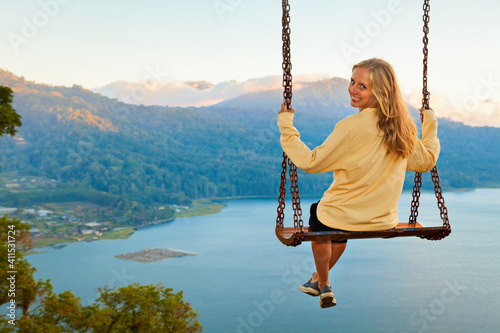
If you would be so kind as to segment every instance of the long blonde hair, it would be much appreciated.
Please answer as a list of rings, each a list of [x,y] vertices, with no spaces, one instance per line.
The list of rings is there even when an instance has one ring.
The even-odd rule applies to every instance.
[[[373,59],[364,60],[353,66],[353,71],[357,68],[364,68],[369,70],[372,91],[378,102],[378,128],[383,132],[384,142],[389,150],[404,158],[409,157],[413,149],[414,143],[414,138],[417,132],[417,128],[406,107],[399,88],[394,71],[391,65],[382,59],[372,58]]]

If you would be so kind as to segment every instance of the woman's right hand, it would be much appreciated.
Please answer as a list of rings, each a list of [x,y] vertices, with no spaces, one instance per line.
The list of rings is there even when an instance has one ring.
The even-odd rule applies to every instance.
[[[281,105],[281,111],[280,109],[279,114],[283,113],[284,112],[289,112],[293,113],[296,111],[292,108],[291,107],[290,111],[288,111],[286,105],[284,104]]]

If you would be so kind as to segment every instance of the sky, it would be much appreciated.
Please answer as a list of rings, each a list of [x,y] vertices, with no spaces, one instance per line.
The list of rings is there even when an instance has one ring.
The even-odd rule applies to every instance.
[[[98,88],[115,81],[123,80],[133,82],[208,81],[214,84],[232,80],[241,81],[281,74],[281,0],[77,0],[0,0],[0,68],[39,83],[70,86],[77,84],[89,89]],[[415,104],[419,104],[422,81],[422,0],[290,0],[291,14],[293,75],[325,74],[349,79],[353,63],[372,57],[382,57],[394,66],[404,94]],[[431,0],[431,13],[429,41],[429,90],[431,94],[431,106],[442,116],[448,116],[477,125],[489,124],[500,127],[500,68],[498,64],[500,23],[500,0],[477,0],[473,2],[462,0]]]

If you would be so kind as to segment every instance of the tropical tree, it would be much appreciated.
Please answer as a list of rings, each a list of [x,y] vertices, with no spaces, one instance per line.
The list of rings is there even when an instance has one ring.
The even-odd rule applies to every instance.
[[[80,298],[68,291],[58,294],[54,293],[49,280],[35,280],[33,275],[36,270],[24,257],[23,252],[31,248],[29,233],[30,226],[16,218],[10,219],[7,215],[0,218],[0,256],[9,260],[0,260],[0,281],[7,281],[11,275],[15,275],[15,288],[11,288],[10,283],[1,282],[0,287],[0,304],[9,304],[15,301],[15,308],[23,314],[17,319],[17,312],[11,321],[9,316],[0,318],[0,333],[17,331],[25,333],[94,332],[118,332],[123,333],[132,332],[201,332],[202,326],[197,320],[198,312],[192,309],[189,303],[184,301],[182,291],[174,294],[173,289],[159,285],[144,285],[134,284],[119,288],[100,287],[100,297],[90,306],[82,306]]]
[[[190,304],[184,301],[182,291],[173,294],[173,289],[164,287],[160,284],[143,286],[135,284],[116,289],[100,288],[100,296],[95,304],[85,310],[94,312],[90,321],[92,330],[96,332],[199,332],[203,329],[196,319],[199,314],[191,308]]]
[[[0,136],[7,134],[13,136],[18,130],[14,127],[19,127],[22,125],[21,121],[21,117],[12,106],[13,96],[12,90],[8,87],[0,86]]]

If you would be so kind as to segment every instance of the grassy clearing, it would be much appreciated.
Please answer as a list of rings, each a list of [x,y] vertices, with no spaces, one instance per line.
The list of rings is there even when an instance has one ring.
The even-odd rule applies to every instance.
[[[117,239],[125,239],[129,238],[131,234],[135,233],[135,229],[131,227],[124,227],[126,228],[121,228],[108,232],[104,232],[102,237],[99,239],[112,239],[110,240]]]
[[[78,239],[71,238],[61,239],[49,238],[35,239],[37,238],[33,239],[32,240],[33,248],[41,248],[58,244],[70,243],[78,241],[76,240]]]
[[[33,249],[29,250],[28,252],[24,252],[23,250],[23,254],[25,257],[31,255],[38,254],[46,252],[47,251],[37,251]]]
[[[188,210],[175,213],[175,217],[189,217],[200,216],[216,214],[220,212],[225,206],[226,205],[220,204],[203,204],[205,205],[194,206]]]
[[[135,232],[135,229],[131,227],[124,228],[119,228],[119,229],[107,232],[103,232],[102,238],[94,239],[95,235],[89,235],[77,237],[59,238],[50,238],[32,239],[33,248],[41,248],[55,245],[59,244],[70,243],[81,241],[95,241],[101,239],[111,239],[109,240],[118,239],[124,239],[129,238],[131,234]]]

